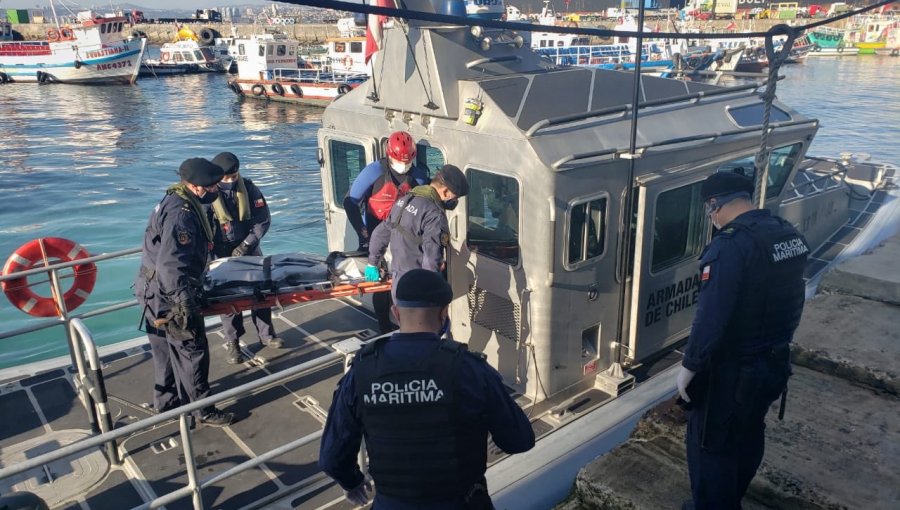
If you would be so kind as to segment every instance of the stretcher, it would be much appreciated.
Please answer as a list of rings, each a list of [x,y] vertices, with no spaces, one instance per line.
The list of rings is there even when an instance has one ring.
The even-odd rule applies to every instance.
[[[366,282],[364,275],[367,260],[365,252],[333,252],[326,257],[299,252],[266,256],[246,256],[217,259],[212,262],[203,282],[205,304],[202,315],[217,315],[261,308],[284,307],[290,304],[389,291],[391,287],[391,281]]]

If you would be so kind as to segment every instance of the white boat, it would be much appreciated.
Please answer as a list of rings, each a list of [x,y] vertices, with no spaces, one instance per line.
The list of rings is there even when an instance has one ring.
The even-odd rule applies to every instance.
[[[176,42],[164,44],[160,49],[160,59],[145,59],[141,64],[140,76],[151,76],[184,74],[223,73],[228,71],[232,64],[233,58],[227,55],[217,55],[210,47],[201,47],[195,40],[181,40]]]
[[[110,83],[133,84],[136,80],[147,40],[124,35],[123,30],[131,25],[125,17],[95,17],[91,14],[79,13],[79,24],[49,29],[45,41],[14,41],[0,42],[0,83],[10,82],[103,84]]]
[[[353,17],[338,19],[337,26],[341,36],[328,38],[324,47],[324,52],[311,52],[301,55],[301,66],[316,69],[331,69],[343,72],[359,74],[369,74],[369,67],[365,60],[366,54],[366,48],[365,27],[358,26]]]
[[[253,98],[316,105],[323,105],[348,92],[368,79],[368,75],[334,67],[327,63],[317,68],[301,68],[298,62],[298,42],[282,34],[263,34],[237,40],[238,58],[238,77],[229,81],[229,87],[237,94]]]

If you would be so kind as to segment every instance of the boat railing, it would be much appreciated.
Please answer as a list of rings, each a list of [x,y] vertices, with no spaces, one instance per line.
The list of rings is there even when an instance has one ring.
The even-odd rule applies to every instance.
[[[334,70],[329,68],[307,69],[285,68],[276,68],[266,71],[266,79],[278,81],[294,81],[311,83],[337,83],[358,82],[365,81],[368,77],[366,74],[347,71]]]
[[[184,462],[188,480],[188,484],[163,495],[132,509],[139,510],[161,507],[191,495],[194,510],[201,510],[205,508],[201,495],[203,489],[235,476],[319,439],[322,435],[322,429],[289,442],[236,465],[222,472],[201,480],[194,459],[191,429],[191,417],[193,413],[225,401],[260,392],[293,378],[302,376],[314,370],[344,361],[345,370],[355,349],[344,351],[338,350],[314,359],[202,399],[116,429],[93,436],[14,465],[0,467],[0,480],[26,472],[90,449],[117,442],[137,433],[144,432],[178,418]],[[83,338],[91,336],[82,324],[75,327],[80,334],[88,333]]]

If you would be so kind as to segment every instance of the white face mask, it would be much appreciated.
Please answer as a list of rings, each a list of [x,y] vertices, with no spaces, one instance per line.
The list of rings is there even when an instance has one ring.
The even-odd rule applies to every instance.
[[[390,159],[390,166],[393,171],[401,175],[406,174],[410,170],[412,166],[412,162],[407,163],[403,163],[403,162]]]

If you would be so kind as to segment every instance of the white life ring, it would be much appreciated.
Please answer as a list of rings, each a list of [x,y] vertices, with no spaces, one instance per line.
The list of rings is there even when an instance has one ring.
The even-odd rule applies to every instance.
[[[353,58],[349,55],[348,55],[343,58],[342,62],[345,67],[349,68],[353,66],[354,62]]]

